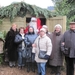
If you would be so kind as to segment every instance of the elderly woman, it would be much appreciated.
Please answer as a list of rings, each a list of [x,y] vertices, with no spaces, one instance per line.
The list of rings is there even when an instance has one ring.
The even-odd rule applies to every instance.
[[[36,75],[46,75],[45,68],[46,63],[48,59],[51,54],[52,50],[52,44],[50,38],[46,35],[46,31],[43,27],[42,29],[41,27],[39,35],[35,41],[33,45],[33,50],[32,51],[35,55],[35,60],[37,63],[38,70],[38,74]],[[45,55],[43,59],[40,57],[39,58],[40,54],[39,56],[40,50],[44,52],[45,51],[46,51]]]
[[[56,24],[58,25],[55,25],[54,30],[54,32],[50,34],[50,37],[52,42],[53,48],[52,49],[52,53],[50,58],[49,63],[52,67],[52,69],[51,73],[53,73],[54,70],[55,75],[60,75],[60,69],[63,63],[63,56],[60,49],[60,43],[62,36],[61,32],[62,28],[60,24]]]

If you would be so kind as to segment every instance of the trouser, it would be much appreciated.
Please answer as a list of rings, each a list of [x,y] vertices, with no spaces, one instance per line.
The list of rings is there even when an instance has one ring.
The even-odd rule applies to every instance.
[[[74,75],[74,63],[75,59],[73,58],[65,57],[66,65],[66,75]]]
[[[46,72],[45,67],[46,63],[37,63],[38,69],[38,74],[42,73],[40,74],[42,75],[46,75]]]
[[[33,71],[35,71],[35,62],[27,62],[27,70],[31,71],[29,70],[31,69]]]
[[[24,66],[25,65],[25,61],[23,60],[25,60],[22,56],[22,51],[19,51],[18,54],[18,66]]]

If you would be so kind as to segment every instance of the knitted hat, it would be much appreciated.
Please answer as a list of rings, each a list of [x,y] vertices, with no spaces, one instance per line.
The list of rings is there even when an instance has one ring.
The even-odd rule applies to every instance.
[[[46,29],[45,28],[41,28],[40,31],[46,32]]]

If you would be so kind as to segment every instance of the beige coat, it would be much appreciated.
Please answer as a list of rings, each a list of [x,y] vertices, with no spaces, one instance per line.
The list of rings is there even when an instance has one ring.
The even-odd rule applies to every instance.
[[[33,47],[32,52],[35,53],[35,60],[37,63],[42,62],[47,62],[47,60],[38,58],[39,51],[38,44],[38,39],[39,41],[40,50],[47,51],[47,53],[46,54],[50,56],[52,51],[52,44],[50,39],[47,35],[46,37],[46,33],[43,37],[38,36],[34,43],[36,46],[37,47]]]

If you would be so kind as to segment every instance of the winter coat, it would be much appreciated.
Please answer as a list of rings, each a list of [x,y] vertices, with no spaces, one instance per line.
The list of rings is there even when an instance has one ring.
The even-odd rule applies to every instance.
[[[71,58],[75,58],[75,31],[69,30],[67,30],[64,34],[62,40],[61,39],[61,44],[64,42],[66,44],[63,46],[61,45],[61,48],[62,52],[67,49],[68,53],[67,55],[64,55]]]
[[[34,43],[36,46],[37,47],[33,47],[32,52],[35,53],[35,60],[37,63],[41,62],[39,63],[47,62],[47,60],[43,59],[41,59],[38,57],[39,53],[39,49],[40,46],[40,50],[47,51],[46,55],[50,56],[52,51],[52,44],[50,39],[46,34],[42,37],[38,36]],[[39,45],[39,46],[38,48],[38,43]]]
[[[17,49],[18,51],[22,51],[22,43],[24,40],[24,45],[25,43],[24,38],[23,40],[21,34],[17,34],[15,37],[15,42],[18,46]]]
[[[62,34],[61,34],[57,36],[54,32],[50,34],[50,36],[52,43],[52,52],[51,56],[49,60],[49,64],[52,66],[62,66],[63,64],[63,55],[61,51],[60,42],[61,42]]]
[[[26,49],[29,50],[30,55],[31,53],[31,58],[29,58],[28,57],[27,62],[34,62],[34,55],[32,53],[32,45],[37,37],[37,35],[35,34],[27,34],[25,37]]]
[[[13,41],[15,40],[15,36],[16,36],[18,32],[11,29],[9,30],[11,31],[8,31],[7,35],[6,35],[4,48],[7,49],[8,53],[7,51],[8,55],[9,61],[16,61],[18,56],[17,55],[17,44]]]

